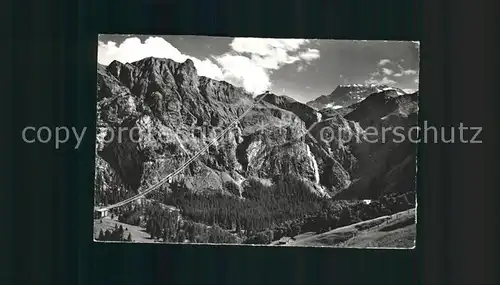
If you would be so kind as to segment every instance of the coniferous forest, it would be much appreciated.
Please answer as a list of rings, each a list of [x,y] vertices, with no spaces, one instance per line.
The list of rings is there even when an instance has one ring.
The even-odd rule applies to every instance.
[[[214,194],[192,193],[176,187],[166,198],[165,204],[172,205],[179,209],[179,213],[164,207],[156,201],[140,206],[123,207],[118,213],[119,221],[130,224],[144,226],[152,238],[167,242],[226,243],[267,244],[284,236],[294,236],[304,232],[322,232],[343,226],[406,210],[415,207],[415,192],[399,194],[393,193],[369,204],[358,201],[333,200],[320,197],[310,192],[304,182],[292,176],[284,176],[269,187],[250,179],[241,198],[225,194]],[[124,240],[119,234],[106,234],[103,240]]]

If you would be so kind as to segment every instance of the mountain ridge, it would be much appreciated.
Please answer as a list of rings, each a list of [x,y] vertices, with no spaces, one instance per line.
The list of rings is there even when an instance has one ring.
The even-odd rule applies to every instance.
[[[367,85],[359,84],[347,84],[343,85],[338,85],[330,94],[326,95],[322,95],[318,97],[313,100],[306,102],[306,105],[313,107],[317,110],[321,110],[327,108],[340,108],[348,106],[359,102],[363,100],[370,95],[376,93],[388,90],[394,90],[400,95],[407,94],[402,89],[386,85],[366,84]]]
[[[97,109],[98,125],[96,147],[96,198],[101,203],[111,203],[135,193],[143,186],[150,185],[170,172],[207,143],[211,137],[236,119],[253,101],[253,96],[243,89],[226,82],[198,76],[193,62],[189,59],[181,64],[172,60],[149,57],[132,63],[122,63],[114,61],[104,68],[98,64]],[[287,96],[280,96],[270,93],[257,96],[266,96],[228,135],[225,139],[210,149],[174,180],[193,192],[222,193],[234,195],[224,187],[228,183],[235,185],[241,195],[241,184],[252,177],[259,181],[272,181],[283,175],[294,175],[307,182],[312,192],[322,196],[354,198],[359,199],[377,197],[365,184],[370,183],[356,169],[375,169],[364,160],[370,151],[367,145],[316,142],[310,138],[320,135],[319,128],[327,126],[335,130],[357,137],[362,136],[362,126],[383,122],[383,117],[392,114],[397,117],[396,124],[414,125],[416,118],[408,115],[415,114],[419,109],[409,108],[406,115],[395,112],[418,99],[418,93],[404,102],[396,101],[387,106],[375,102],[375,97],[398,97],[384,91],[369,95],[349,112],[337,116],[335,120],[323,121],[334,116],[327,116],[307,104],[303,104]],[[124,126],[139,129],[137,143],[126,137],[122,143],[105,141],[112,131]],[[394,191],[406,191],[393,185],[394,177],[388,177],[386,173],[378,173],[373,176],[383,177],[380,188],[388,187]],[[398,167],[413,154],[407,147],[400,150],[403,158],[392,163]],[[387,160],[388,152],[379,149],[379,155]],[[372,112],[368,104],[373,104],[378,111]],[[311,136],[304,135],[312,125]],[[164,186],[165,191],[171,191],[170,186]],[[409,180],[407,173],[403,180]]]

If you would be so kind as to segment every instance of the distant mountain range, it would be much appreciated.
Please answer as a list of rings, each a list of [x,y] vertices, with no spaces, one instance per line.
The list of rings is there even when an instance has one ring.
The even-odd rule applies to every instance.
[[[402,95],[406,94],[402,89],[386,86],[388,85],[370,85],[353,84],[349,85],[340,85],[328,95],[323,95],[313,100],[306,103],[309,106],[317,110],[321,110],[325,108],[339,109],[359,102],[363,100],[371,94],[387,90],[392,90],[396,91],[398,95]]]

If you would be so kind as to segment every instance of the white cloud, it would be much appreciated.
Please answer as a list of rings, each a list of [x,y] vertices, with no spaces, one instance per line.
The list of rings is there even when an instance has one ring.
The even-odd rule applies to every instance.
[[[372,78],[369,79],[365,81],[365,84],[370,85],[368,84],[383,85],[392,85],[397,83],[396,81],[392,80],[387,77],[383,77],[382,79],[376,79],[372,77]]]
[[[263,56],[270,56],[274,54],[278,50],[291,51],[295,51],[299,49],[302,45],[307,43],[310,41],[303,39],[275,39],[253,38],[235,38],[230,45],[233,50],[240,53],[248,53],[255,54]]]
[[[365,84],[384,85],[390,85],[394,86],[402,82],[407,82],[407,80],[413,80],[415,76],[418,76],[418,70],[409,69],[405,69],[401,64],[405,59],[400,59],[394,62],[388,59],[381,59],[377,64],[377,71],[370,73],[369,79],[365,80]],[[416,82],[418,84],[418,77]]]
[[[390,63],[392,62],[388,59],[381,59],[378,64],[379,66],[383,66]]]
[[[307,61],[311,61],[319,58],[320,57],[320,53],[319,50],[315,49],[311,49],[309,48],[308,50],[299,54],[299,57]]]
[[[296,55],[289,54],[298,50],[302,44],[307,43],[307,40],[297,39],[271,39],[249,38],[236,38],[231,42],[230,47],[236,52],[242,54],[249,54],[250,58],[258,65],[266,69],[271,69],[276,70],[286,64],[290,64],[298,61],[301,59]]]
[[[392,75],[394,73],[393,70],[386,68],[382,68],[382,72],[386,75]]]
[[[214,56],[210,59],[201,60],[195,57],[184,54],[161,37],[151,37],[142,43],[138,37],[130,37],[118,46],[115,42],[98,42],[98,63],[108,66],[114,59],[124,63],[137,61],[147,57],[169,58],[177,62],[184,62],[187,58],[193,61],[199,75],[218,80],[224,80],[237,86],[244,87],[247,91],[255,94],[260,93],[270,88],[271,84],[269,74],[285,65],[296,63],[300,63],[296,70],[303,71],[307,66],[303,65],[320,57],[320,52],[316,49],[303,50],[304,45],[310,42],[304,39],[270,39],[248,38],[234,38],[230,45],[231,51],[219,56]]]
[[[415,70],[407,69],[409,70],[404,70],[401,72],[405,75],[416,75],[417,73],[417,71]]]
[[[162,38],[153,37],[149,38],[143,44],[139,38],[134,37],[132,38],[127,38],[124,42],[117,46],[115,42],[106,42],[108,43],[99,42],[98,47],[98,62],[102,64],[107,65],[114,60],[117,60],[124,63],[129,62],[133,62],[149,56],[160,57],[167,57],[177,61],[182,62],[185,60],[186,56]]]
[[[396,81],[389,79],[386,77],[384,77],[380,82],[379,80],[379,84],[386,85],[392,85],[397,83]]]
[[[214,57],[223,70],[225,80],[233,84],[244,87],[248,91],[254,93],[260,93],[271,88],[271,83],[269,74],[285,65],[298,63],[297,70],[299,72],[306,70],[306,64],[320,57],[319,50],[310,48],[304,51],[303,46],[310,43],[310,40],[300,39],[279,39],[257,38],[234,38],[230,45],[233,51],[217,57]]]
[[[410,69],[405,70],[399,63],[398,65],[399,70],[400,68],[400,72],[393,74],[393,76],[398,77],[413,75],[417,75],[418,73],[418,71]]]
[[[271,85],[268,74],[264,68],[256,64],[250,58],[243,56],[226,54],[218,57],[214,57],[218,63],[222,66],[222,71],[224,79],[233,84],[244,88],[249,92],[256,94],[266,91]]]
[[[147,57],[169,58],[177,62],[183,62],[187,59],[191,59],[197,69],[198,75],[208,77],[219,80],[223,80],[223,75],[221,70],[215,63],[208,59],[203,60],[184,54],[164,39],[160,37],[149,37],[143,44],[137,36],[132,38],[128,38],[117,47],[116,43],[110,41],[106,43],[100,42],[98,44],[98,63],[105,65],[110,64],[114,59],[123,63],[129,63],[140,60]]]
[[[271,69],[276,70],[280,68],[284,65],[295,63],[301,60],[310,61],[317,59],[320,55],[319,50],[315,49],[308,49],[305,51],[299,53],[300,47],[310,42],[308,40],[302,39],[272,39],[250,38],[235,38],[230,45],[233,51],[243,55],[247,55],[258,65],[266,69]]]
[[[293,57],[288,55],[282,51],[277,51],[277,53],[273,56],[263,56],[255,54],[251,54],[251,59],[258,65],[264,68],[269,69],[277,70],[278,69],[282,66],[286,64],[290,64],[296,62],[300,60],[298,57]]]

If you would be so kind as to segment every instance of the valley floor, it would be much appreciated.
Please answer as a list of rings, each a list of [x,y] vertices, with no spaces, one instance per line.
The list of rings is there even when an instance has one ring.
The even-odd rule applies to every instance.
[[[416,237],[415,210],[413,209],[397,213],[390,216],[384,216],[343,227],[319,234],[313,233],[307,233],[296,236],[292,238],[286,237],[272,243],[273,245],[292,246],[314,246],[319,247],[326,246],[356,248],[414,248]]]
[[[416,237],[415,208],[388,216],[384,216],[335,229],[327,232],[321,233],[308,232],[292,237],[284,237],[279,240],[270,243],[275,246],[324,247],[367,248],[414,248]],[[103,231],[115,229],[115,226],[123,226],[125,238],[130,233],[133,242],[144,243],[156,243],[143,228],[119,222],[116,219],[106,218],[94,220],[94,239],[97,239],[101,228]]]

